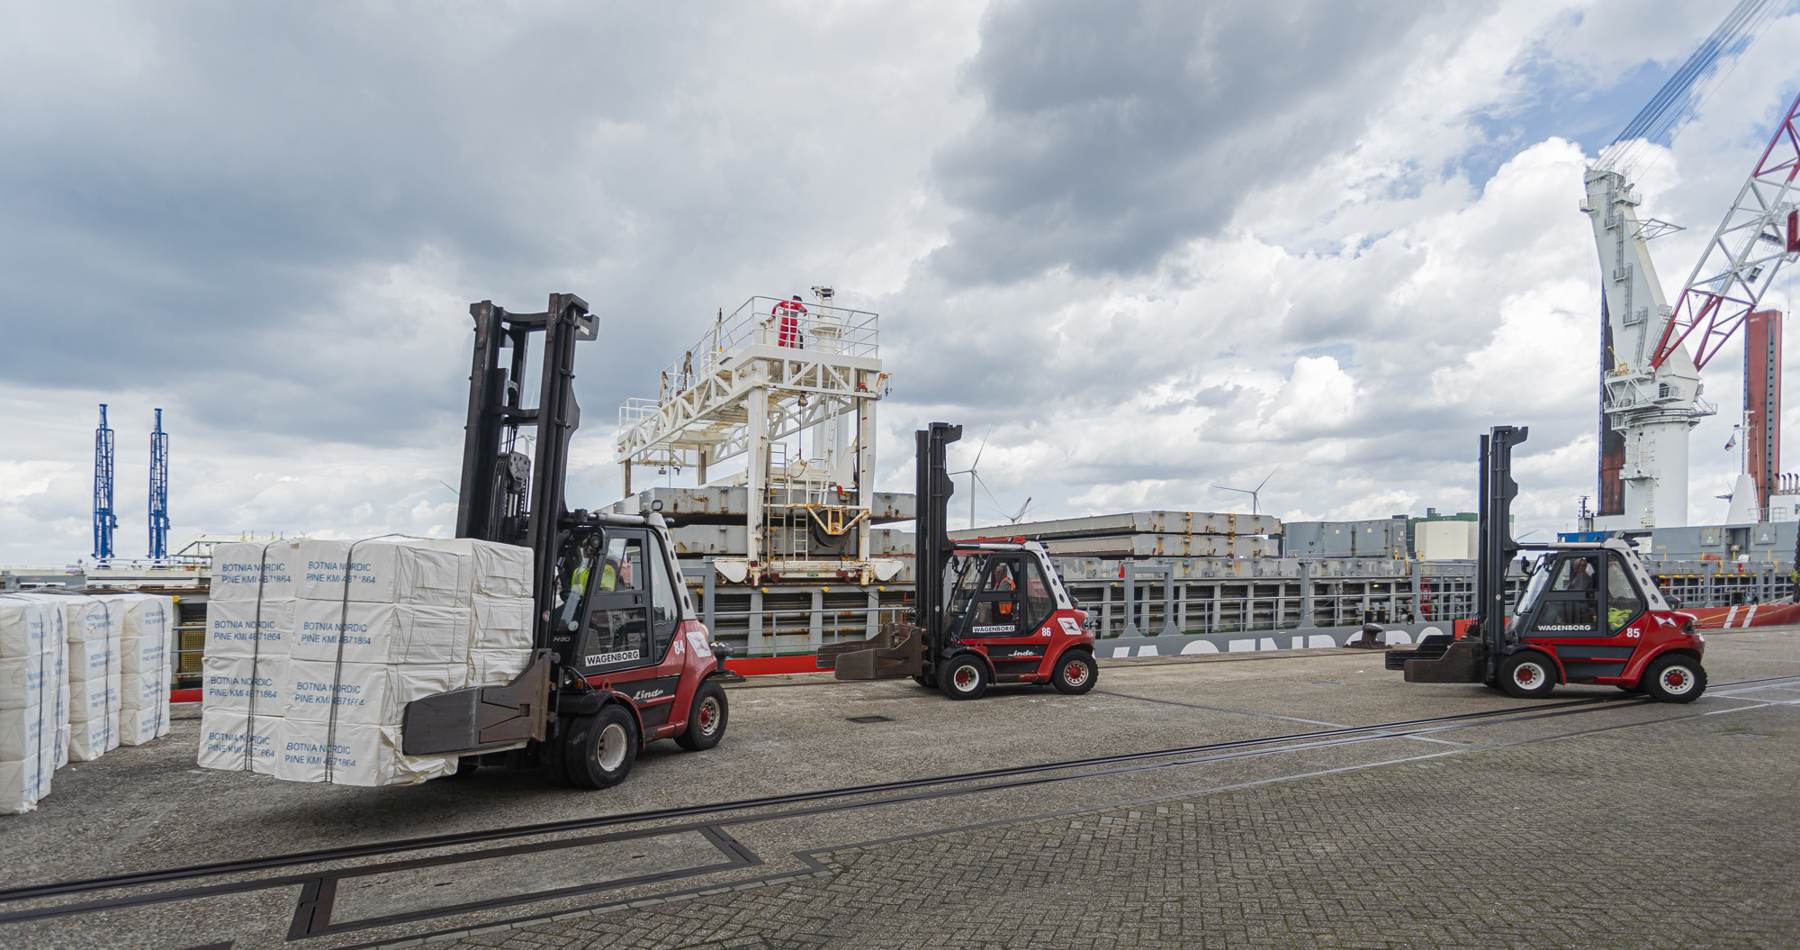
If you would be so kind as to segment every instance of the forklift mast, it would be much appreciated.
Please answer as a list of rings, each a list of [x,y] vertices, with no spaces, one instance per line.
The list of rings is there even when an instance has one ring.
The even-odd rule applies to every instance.
[[[1529,427],[1497,426],[1479,440],[1481,459],[1477,577],[1478,617],[1483,638],[1489,649],[1489,666],[1496,664],[1503,648],[1507,627],[1505,592],[1506,573],[1512,559],[1522,547],[1511,536],[1510,506],[1518,492],[1518,485],[1511,475],[1511,453],[1513,448],[1527,440]]]
[[[487,301],[470,305],[475,337],[456,536],[528,547],[534,551],[534,644],[545,647],[549,635],[547,615],[556,587],[556,558],[567,510],[564,497],[569,443],[581,419],[573,388],[575,342],[597,339],[597,320],[583,300],[574,294],[552,293],[546,312],[523,314],[510,312]],[[530,339],[536,333],[544,334],[536,404],[527,406],[524,396],[530,365]],[[518,450],[520,429],[535,431],[535,458]]]
[[[963,427],[934,421],[924,430],[916,430],[916,494],[915,498],[916,540],[915,624],[927,633],[927,657],[934,662],[945,645],[941,640],[945,629],[943,580],[945,568],[954,551],[954,546],[947,534],[947,505],[955,486],[947,473],[946,446],[960,439]]]

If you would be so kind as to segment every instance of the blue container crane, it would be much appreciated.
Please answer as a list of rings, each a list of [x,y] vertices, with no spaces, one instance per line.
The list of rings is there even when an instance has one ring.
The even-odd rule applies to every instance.
[[[106,404],[99,404],[99,425],[96,431],[93,509],[94,550],[92,556],[102,563],[113,558],[113,531],[118,524],[113,510],[114,488],[114,430],[107,425]]]
[[[155,413],[155,426],[151,435],[149,481],[149,558],[158,560],[166,558],[169,526],[168,507],[168,434],[161,429],[161,408],[156,408]]]

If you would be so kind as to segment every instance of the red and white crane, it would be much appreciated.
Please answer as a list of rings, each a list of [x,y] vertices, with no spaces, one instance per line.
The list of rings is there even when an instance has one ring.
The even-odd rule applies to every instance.
[[[1743,0],[1585,173],[1587,199],[1581,209],[1591,219],[1602,268],[1603,300],[1599,502],[1593,528],[1631,531],[1687,525],[1689,430],[1717,408],[1705,401],[1699,372],[1753,311],[1780,265],[1793,255],[1793,232],[1776,231],[1769,247],[1771,225],[1793,212],[1792,179],[1800,164],[1800,136],[1794,131],[1796,100],[1673,307],[1667,304],[1646,244],[1674,226],[1636,217],[1639,198],[1628,178],[1633,165],[1686,115],[1705,87],[1718,79],[1723,59],[1741,54],[1780,7],[1765,0]],[[1697,329],[1694,355],[1686,346]]]

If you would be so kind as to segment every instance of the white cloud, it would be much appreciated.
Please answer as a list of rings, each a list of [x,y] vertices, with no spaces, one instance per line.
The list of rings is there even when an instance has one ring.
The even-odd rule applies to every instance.
[[[1520,529],[1567,526],[1580,494],[1592,494],[1599,284],[1591,233],[1580,213],[1583,129],[1558,110],[1587,101],[1616,130],[1639,102],[1604,111],[1611,86],[1681,59],[1719,14],[1687,4],[1508,0],[1470,9],[1405,11],[1361,40],[1316,18],[1291,26],[1302,40],[1338,39],[1331,70],[1261,82],[1251,103],[1212,94],[1241,88],[1183,60],[1188,8],[1144,6],[1143,21],[1175,24],[1160,34],[1052,33],[1083,5],[760,5],[713,12],[551,5],[499,14],[394,8],[331,19],[300,13],[23,7],[31,36],[83,35],[107,52],[71,61],[43,42],[4,45],[0,193],[18,221],[0,247],[0,274],[14,292],[0,318],[11,345],[0,357],[0,560],[58,562],[86,553],[93,403],[111,403],[120,437],[120,550],[142,546],[142,436],[156,404],[174,435],[174,532],[444,533],[452,522],[465,398],[470,300],[536,310],[549,290],[581,292],[603,317],[603,341],[583,345],[576,372],[586,422],[572,449],[571,504],[600,506],[619,493],[609,442],[617,401],[654,391],[658,368],[743,297],[833,282],[846,302],[879,310],[894,394],[880,409],[882,487],[911,489],[911,427],[937,418],[967,424],[959,468],[985,437],[983,519],[1033,498],[1037,516],[1150,507],[1247,510],[1247,501],[1211,486],[1267,483],[1261,506],[1299,520],[1473,507],[1475,435],[1494,423],[1530,424]],[[1783,51],[1800,41],[1800,16],[1779,19],[1668,152],[1640,175],[1646,213],[1690,226],[1652,246],[1672,297],[1800,75]],[[1736,458],[1724,445],[1740,376],[1734,350],[1708,368],[1709,394],[1728,408],[1694,432],[1693,513],[1704,518]],[[1285,48],[1275,20],[1235,10],[1230,28],[1269,30],[1244,49]],[[1031,59],[1070,37],[1092,44],[1075,70]],[[1213,120],[1161,134],[1138,119]]]

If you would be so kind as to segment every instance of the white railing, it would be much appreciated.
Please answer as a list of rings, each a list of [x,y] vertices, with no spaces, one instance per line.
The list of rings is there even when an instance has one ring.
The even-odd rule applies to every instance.
[[[718,373],[726,358],[747,347],[755,345],[813,351],[809,356],[825,353],[861,358],[879,357],[878,314],[822,304],[759,296],[751,298],[730,314],[718,317],[709,331],[679,359],[667,366],[661,375],[658,403],[694,387],[696,380]]]

